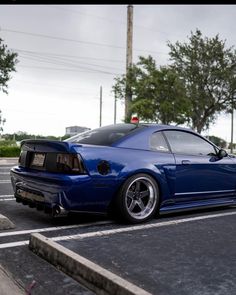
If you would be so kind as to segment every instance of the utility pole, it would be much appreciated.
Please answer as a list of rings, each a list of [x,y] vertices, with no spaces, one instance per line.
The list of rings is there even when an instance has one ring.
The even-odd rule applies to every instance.
[[[100,110],[99,123],[99,127],[101,127],[102,123],[102,86],[100,86]]]
[[[133,5],[128,5],[127,8],[127,40],[126,59],[126,78],[127,78],[130,67],[131,69],[132,63],[132,57],[133,37]],[[125,121],[128,122],[130,121],[131,116],[130,105],[132,98],[131,88],[130,87],[126,85],[126,89],[125,106]]]

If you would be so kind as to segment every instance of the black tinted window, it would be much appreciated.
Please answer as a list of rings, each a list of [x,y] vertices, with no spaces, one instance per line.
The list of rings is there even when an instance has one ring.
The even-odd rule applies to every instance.
[[[65,141],[80,143],[95,145],[100,145],[109,146],[118,140],[127,135],[141,128],[144,128],[144,126],[138,126],[134,124],[117,124],[115,125],[111,125],[87,131],[76,136],[74,136],[70,139],[68,139]]]
[[[168,152],[169,152],[169,149],[165,139],[162,133],[160,132],[156,132],[152,134],[150,138],[150,149],[155,151]]]
[[[205,155],[214,154],[215,150],[213,146],[209,143],[203,139],[196,135],[187,132],[181,131],[164,131],[165,134],[169,143],[173,153],[177,153],[193,155]]]

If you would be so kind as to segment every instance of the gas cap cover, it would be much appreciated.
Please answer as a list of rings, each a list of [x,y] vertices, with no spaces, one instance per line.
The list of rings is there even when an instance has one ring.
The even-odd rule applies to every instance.
[[[103,160],[101,161],[100,161],[97,167],[98,171],[101,175],[107,175],[110,171],[110,166],[109,162],[108,162],[104,160]]]

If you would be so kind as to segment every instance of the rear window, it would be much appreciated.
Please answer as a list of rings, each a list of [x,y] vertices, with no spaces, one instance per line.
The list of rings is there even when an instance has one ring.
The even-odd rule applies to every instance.
[[[109,146],[111,145],[123,137],[139,129],[144,128],[144,126],[133,124],[118,124],[114,125],[111,125],[87,131],[83,133],[74,136],[64,141],[71,142],[73,142],[85,144],[98,145]]]

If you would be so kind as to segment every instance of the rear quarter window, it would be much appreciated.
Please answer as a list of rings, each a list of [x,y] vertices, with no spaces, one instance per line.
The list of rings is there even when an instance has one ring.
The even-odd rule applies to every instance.
[[[166,152],[170,152],[168,145],[161,131],[152,134],[149,141],[149,146],[152,151]]]

